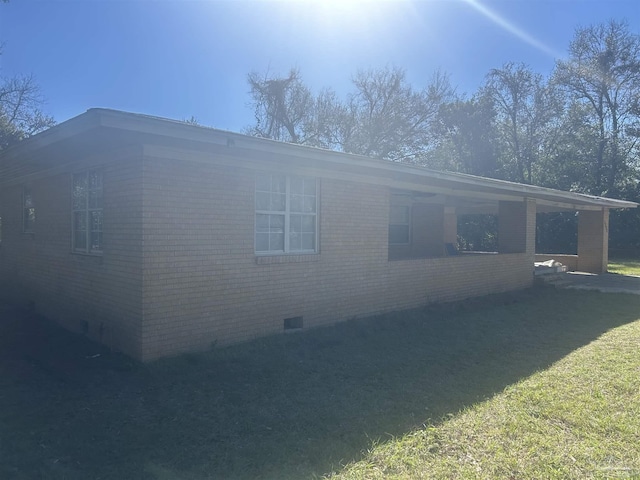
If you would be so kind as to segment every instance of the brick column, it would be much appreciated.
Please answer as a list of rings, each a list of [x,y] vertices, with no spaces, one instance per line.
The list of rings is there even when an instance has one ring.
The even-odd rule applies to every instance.
[[[536,207],[534,199],[526,199],[520,202],[503,201],[499,201],[498,237],[498,247],[499,253],[526,253],[533,256],[535,252]]]
[[[597,211],[588,211],[584,210],[579,212],[578,231],[578,270],[593,273],[603,273],[607,271],[608,261],[608,241],[609,219],[609,210],[605,208]]]
[[[455,207],[449,206],[444,206],[444,243],[452,243],[453,245],[457,245],[457,217]]]

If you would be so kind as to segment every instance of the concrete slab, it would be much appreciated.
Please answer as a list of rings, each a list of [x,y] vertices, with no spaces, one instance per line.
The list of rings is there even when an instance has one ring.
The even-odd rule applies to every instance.
[[[610,273],[596,274],[584,272],[569,272],[558,274],[551,283],[559,288],[566,288],[598,291],[608,293],[624,293],[640,295],[640,276],[623,275]]]

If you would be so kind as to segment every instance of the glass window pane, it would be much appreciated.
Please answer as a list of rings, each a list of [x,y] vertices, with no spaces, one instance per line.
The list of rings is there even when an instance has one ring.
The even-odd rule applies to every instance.
[[[255,237],[255,248],[257,252],[284,252],[287,244],[287,251],[315,251],[317,238],[317,219],[315,214],[317,210],[317,179],[309,177],[299,177],[275,174],[265,175],[258,174],[255,178],[255,206],[256,210]]]
[[[302,216],[298,215],[291,215],[290,220],[290,232],[295,233],[302,232]]]
[[[292,195],[291,197],[290,206],[290,210],[293,212],[302,212],[303,210],[303,199],[304,197],[300,195]]]
[[[93,251],[98,251],[102,250],[102,232],[91,232],[90,236],[91,238],[91,242],[90,249]]]
[[[101,189],[102,187],[102,173],[98,171],[93,171],[89,173],[89,188],[92,189]]]
[[[301,235],[300,233],[292,232],[291,234],[290,232],[289,243],[289,247],[291,251],[294,251],[301,250]]]
[[[270,194],[265,192],[256,192],[256,210],[260,210],[267,211],[270,209]]]
[[[282,175],[271,175],[271,192],[286,193],[286,176]]]
[[[391,206],[390,211],[390,224],[409,224],[409,216],[410,218],[409,212],[410,210],[408,206]]]
[[[256,178],[256,191],[269,192],[271,188],[271,176],[269,175],[257,175]]]
[[[305,178],[304,181],[304,193],[307,195],[316,195],[316,179],[314,178]]]
[[[268,232],[269,230],[269,215],[263,215],[259,214],[257,215],[256,216],[256,232]]]
[[[302,178],[300,177],[291,177],[290,180],[291,193],[294,194],[303,194],[304,192],[304,182]]]
[[[91,222],[91,230],[94,231],[102,231],[103,215],[103,211],[101,210],[95,210],[97,211],[92,211],[90,212]]]
[[[302,250],[315,250],[315,234],[305,233],[303,234],[302,235]]]
[[[284,233],[271,233],[269,236],[269,251],[284,251]]]
[[[268,251],[269,249],[269,234],[267,233],[256,233],[256,251]]]
[[[316,201],[315,197],[305,196],[304,199],[304,211],[310,213],[315,213],[316,209]]]
[[[30,230],[33,226],[35,222],[35,208],[26,208],[24,212],[25,216],[24,220],[25,224],[25,230],[28,226]]]
[[[273,211],[285,211],[286,205],[286,194],[272,193],[271,196],[271,205],[270,209]]]
[[[270,215],[270,231],[273,232],[279,232],[284,233],[284,215]]]
[[[317,217],[310,215],[303,215],[305,216],[301,216],[302,220],[301,231],[307,233],[314,233],[315,231],[315,218]]]
[[[24,205],[23,203],[24,208],[29,208],[33,207],[33,203],[32,196],[30,192],[30,191],[25,188],[23,192],[23,199]]]
[[[76,210],[86,208],[87,196],[87,178],[86,174],[77,174],[73,176],[73,186],[72,190],[73,204],[73,208]]]
[[[73,210],[80,210],[86,208],[86,190],[79,187],[74,187],[72,195],[73,199]]]
[[[91,190],[89,193],[89,208],[102,208],[102,190]]]
[[[77,231],[86,231],[87,229],[87,220],[86,213],[84,212],[74,212],[74,230]]]
[[[80,250],[86,250],[86,231],[75,230],[74,235],[74,248]]]

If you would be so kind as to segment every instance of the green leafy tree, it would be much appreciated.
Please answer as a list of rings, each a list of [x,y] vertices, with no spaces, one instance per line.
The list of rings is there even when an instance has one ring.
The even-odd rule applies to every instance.
[[[590,193],[616,195],[633,174],[632,169],[637,166],[637,131],[639,119],[638,99],[640,95],[640,37],[630,31],[627,23],[612,20],[607,23],[577,29],[569,48],[569,58],[565,61],[558,61],[555,74],[555,81],[565,88],[572,102],[581,106],[588,115],[581,126],[591,141],[591,147],[582,152],[589,160]]]
[[[460,172],[483,176],[496,177],[495,119],[496,115],[493,99],[482,90],[470,99],[457,99],[442,105],[439,111],[436,129],[437,141],[437,146],[429,155],[428,165],[433,168]]]

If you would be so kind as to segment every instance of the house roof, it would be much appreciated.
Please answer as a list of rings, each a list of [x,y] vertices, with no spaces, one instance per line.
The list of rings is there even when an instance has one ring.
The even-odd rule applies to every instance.
[[[370,180],[422,198],[427,202],[441,202],[471,212],[494,212],[499,200],[535,199],[539,211],[546,211],[612,208],[635,208],[638,204],[633,202],[564,191],[459,173],[445,172],[357,155],[275,141],[153,116],[99,108],[94,108],[17,144],[0,154],[0,180],[14,175],[15,163],[27,161],[35,164],[51,166],[69,157],[88,154],[98,149],[109,149],[139,144],[153,145],[176,149],[187,149],[210,153],[248,163],[265,162],[279,163],[291,167],[299,166],[342,178],[351,176]]]

